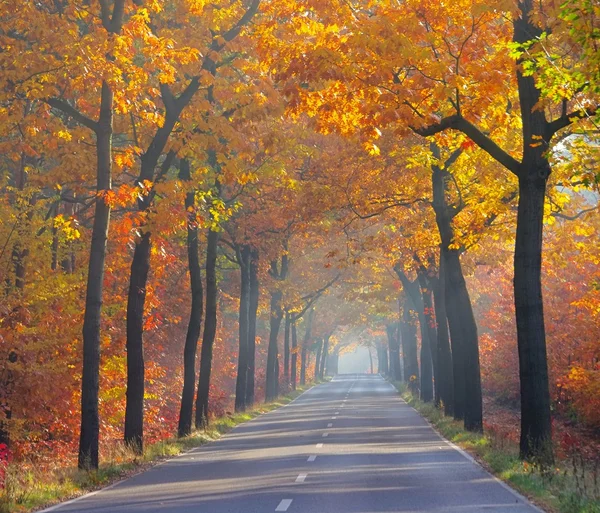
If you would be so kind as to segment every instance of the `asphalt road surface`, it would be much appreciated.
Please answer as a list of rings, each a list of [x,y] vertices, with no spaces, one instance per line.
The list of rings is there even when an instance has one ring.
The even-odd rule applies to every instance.
[[[391,385],[378,376],[358,375],[339,375],[331,382],[314,387],[288,405],[240,426],[218,441],[184,454],[109,488],[45,511],[100,513],[267,513],[275,512],[306,513],[363,513],[392,512],[463,513],[532,513],[540,511],[491,476],[464,454],[445,441],[409,406],[400,399]]]

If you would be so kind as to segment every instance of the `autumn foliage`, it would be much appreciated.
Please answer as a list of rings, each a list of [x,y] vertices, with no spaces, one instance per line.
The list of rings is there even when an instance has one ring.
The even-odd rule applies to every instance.
[[[327,370],[334,374],[340,354],[359,344],[370,348],[381,372],[404,380],[473,429],[501,429],[481,414],[481,398],[517,415],[523,405],[521,456],[553,458],[547,423],[527,420],[527,403],[566,424],[592,430],[600,429],[600,282],[598,136],[600,89],[596,3],[582,0],[572,2],[489,0],[426,1],[216,0],[160,0],[38,1],[8,0],[0,8],[0,480],[8,457],[20,462],[76,462],[82,417],[82,381],[97,388],[96,408],[101,459],[122,443],[127,402],[133,396],[130,380],[137,370],[143,419],[138,448],[176,434],[184,376],[183,357],[192,305],[189,260],[190,241],[195,239],[205,300],[192,363],[197,383],[201,352],[210,372],[208,413],[196,427],[247,404],[235,399],[241,343],[255,354],[255,367],[249,366],[256,401],[270,399]],[[240,279],[252,263],[258,301],[252,313]],[[95,467],[93,454],[81,454],[78,465]],[[99,316],[84,337],[82,327],[95,311]],[[522,42],[523,25],[533,32]],[[529,368],[543,369],[532,380]],[[141,357],[132,364],[134,346]]]

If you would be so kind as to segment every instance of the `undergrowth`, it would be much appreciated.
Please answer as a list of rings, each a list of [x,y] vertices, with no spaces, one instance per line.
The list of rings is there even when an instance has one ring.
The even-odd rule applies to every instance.
[[[473,433],[465,430],[462,423],[444,415],[443,411],[430,403],[424,403],[414,396],[403,383],[394,383],[402,398],[432,424],[441,435],[469,453],[492,473],[531,499],[547,511],[565,513],[600,513],[600,492],[598,468],[577,460],[577,455],[567,460],[559,461],[554,468],[543,468],[519,460],[519,448],[515,442],[491,430],[485,434]]]
[[[58,461],[54,467],[41,469],[26,462],[11,462],[6,469],[4,488],[0,492],[0,513],[27,513],[75,497],[117,481],[133,473],[141,471],[166,458],[172,457],[215,440],[242,423],[287,404],[302,393],[308,387],[301,387],[271,403],[258,405],[253,409],[244,413],[229,414],[212,420],[207,429],[193,432],[190,436],[182,438],[175,437],[147,445],[142,456],[137,456],[122,443],[116,443],[102,455],[102,463],[97,471],[84,471],[76,468],[62,466]]]

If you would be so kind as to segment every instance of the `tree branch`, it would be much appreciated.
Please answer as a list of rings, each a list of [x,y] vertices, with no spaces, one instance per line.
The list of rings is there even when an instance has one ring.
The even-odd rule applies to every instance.
[[[257,12],[260,4],[260,0],[253,0],[251,4],[244,14],[232,28],[231,28],[221,36],[227,42],[232,41],[240,32],[243,27],[248,24]]]
[[[50,98],[45,102],[52,107],[62,112],[73,119],[80,124],[86,126],[95,132],[99,129],[99,124],[95,121],[87,117],[65,101],[57,98]]]
[[[599,107],[598,105],[590,109],[580,109],[567,113],[563,109],[563,114],[558,118],[547,124],[547,140],[550,141],[555,134],[560,130],[572,124],[574,120],[588,118],[594,116],[597,112]]]
[[[493,141],[477,127],[458,114],[444,118],[439,122],[431,125],[419,128],[411,127],[414,132],[425,137],[435,135],[449,129],[457,130],[466,135],[482,149],[511,172],[518,176],[520,173],[521,164]]]

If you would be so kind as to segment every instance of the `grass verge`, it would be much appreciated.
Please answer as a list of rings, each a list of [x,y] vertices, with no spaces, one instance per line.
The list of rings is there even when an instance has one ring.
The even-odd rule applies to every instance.
[[[5,488],[0,491],[0,513],[25,513],[44,508],[56,503],[64,501],[103,487],[142,471],[163,460],[218,439],[238,425],[289,403],[312,385],[308,385],[286,395],[273,402],[259,405],[246,412],[213,419],[208,429],[196,431],[187,437],[167,439],[156,443],[147,445],[142,456],[136,456],[122,444],[116,444],[109,454],[104,454],[103,461],[98,470],[89,472],[70,467],[57,466],[53,469],[39,469],[34,466],[21,463],[12,463],[6,470]]]
[[[393,383],[404,400],[426,418],[443,437],[457,445],[470,454],[489,471],[529,498],[544,510],[555,513],[600,513],[600,488],[598,484],[598,475],[594,470],[573,466],[573,462],[560,461],[555,469],[542,468],[520,461],[518,455],[518,447],[514,442],[490,433],[484,434],[472,433],[464,430],[462,423],[444,415],[442,410],[429,403],[424,403],[414,396],[403,383]]]

